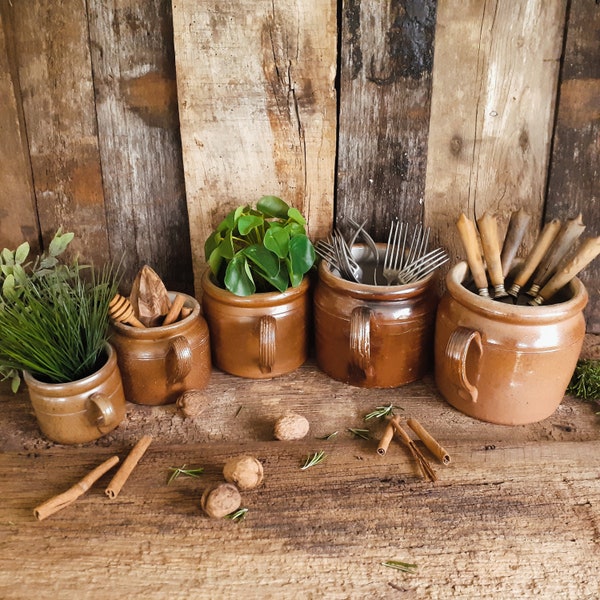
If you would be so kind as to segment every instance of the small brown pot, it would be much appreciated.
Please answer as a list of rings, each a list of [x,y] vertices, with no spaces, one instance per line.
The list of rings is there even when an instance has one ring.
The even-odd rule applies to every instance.
[[[230,374],[248,378],[271,378],[293,371],[304,363],[308,354],[308,347],[310,316],[309,280],[306,276],[299,286],[282,292],[256,293],[250,296],[240,297],[214,284],[210,270],[206,270],[202,279],[203,298],[202,306],[210,330],[213,361],[218,368]]]
[[[139,328],[116,322],[112,324],[113,330],[111,342],[116,348],[126,396],[127,400],[138,404],[149,405],[161,405],[175,402],[182,392],[192,389],[203,389],[208,383],[211,373],[211,366],[209,333],[207,325],[200,313],[200,305],[196,299],[191,296],[183,294],[185,298],[184,306],[192,309],[191,314],[184,318],[169,325],[143,328]],[[170,291],[171,301],[177,295]]]
[[[435,343],[435,379],[440,392],[451,405],[468,415],[489,422],[508,425],[533,423],[546,418],[554,412],[562,400],[577,363],[585,335],[585,323],[583,311],[588,299],[587,291],[579,279],[573,280],[566,289],[564,302],[543,306],[513,305],[482,298],[464,286],[468,271],[467,263],[462,262],[452,267],[447,276],[447,290],[440,303],[437,316]]]
[[[358,387],[381,388],[396,387],[421,378],[432,367],[435,314],[438,298],[436,289],[437,279],[434,273],[422,280],[412,284],[390,286],[359,283],[348,281],[333,273],[327,261],[321,261],[318,271],[319,277],[314,296],[314,311],[316,358],[319,367],[332,378]],[[359,261],[366,249],[358,245],[352,250]],[[380,255],[385,254],[385,244],[378,244]]]
[[[49,439],[62,444],[76,444],[89,442],[99,438],[111,431],[121,422],[125,415],[125,397],[115,351],[111,345],[107,345],[107,361],[96,373],[76,381],[64,383],[45,383],[35,378],[31,373],[25,372],[24,377],[32,404],[41,430]]]

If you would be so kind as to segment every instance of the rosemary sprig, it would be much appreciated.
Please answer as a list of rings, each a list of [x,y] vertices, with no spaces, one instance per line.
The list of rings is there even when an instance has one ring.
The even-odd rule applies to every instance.
[[[318,452],[315,452],[312,456],[310,455],[307,456],[306,460],[300,470],[305,470],[311,467],[320,463],[325,459],[326,455],[323,450]]]
[[[331,433],[323,436],[317,437],[316,439],[324,440],[328,441],[334,438],[338,435],[338,431],[335,431]]]
[[[169,484],[176,479],[181,475],[186,476],[197,478],[203,473],[204,469],[200,467],[198,468],[188,469],[185,464],[181,467],[169,467],[169,470],[172,472],[167,482]]]
[[[585,359],[578,362],[574,373],[567,389],[567,392],[585,400],[596,400],[600,399],[600,360]]]
[[[249,509],[247,508],[241,508],[227,515],[224,517],[237,522],[244,520]]]
[[[370,420],[374,418],[384,418],[388,416],[394,416],[394,410],[404,410],[399,407],[391,404],[387,406],[382,406],[376,407],[376,409],[364,416],[364,420],[366,421]]]
[[[417,565],[415,564],[392,560],[388,560],[381,563],[384,566],[405,572],[414,573],[417,569]]]
[[[367,429],[348,428],[348,431],[354,435],[354,436],[367,440],[371,440],[370,431]]]

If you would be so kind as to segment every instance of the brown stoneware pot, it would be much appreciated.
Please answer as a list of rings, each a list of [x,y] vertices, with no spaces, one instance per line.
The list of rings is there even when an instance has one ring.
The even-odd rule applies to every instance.
[[[248,378],[270,378],[291,372],[303,364],[307,358],[310,320],[310,280],[306,276],[299,286],[290,288],[284,292],[255,293],[249,296],[237,296],[215,284],[211,272],[206,270],[202,279],[202,306],[210,330],[213,361],[216,367],[230,374]]]
[[[35,378],[31,373],[25,372],[24,377],[35,414],[41,430],[49,439],[62,444],[79,444],[96,440],[114,429],[121,422],[125,415],[125,397],[115,352],[112,346],[107,345],[107,360],[99,370],[87,377],[76,381],[64,383],[46,383]]]
[[[160,405],[172,403],[185,391],[192,389],[203,389],[208,383],[211,373],[210,341],[208,327],[200,312],[200,303],[190,295],[182,294],[185,298],[184,306],[193,309],[187,317],[168,325],[140,328],[121,323],[112,323],[113,333],[111,340],[117,351],[119,365],[122,375],[126,398],[132,402],[145,405]],[[170,292],[171,301],[175,298],[176,293]]]
[[[587,291],[579,279],[574,279],[565,289],[560,302],[544,306],[512,305],[481,297],[464,286],[469,271],[467,264],[462,261],[451,269],[446,278],[447,290],[440,303],[437,316],[435,343],[435,381],[442,395],[454,407],[472,417],[497,424],[514,425],[537,422],[550,416],[560,404],[576,366],[585,335],[585,323],[583,311],[588,299]]]
[[[438,301],[436,274],[432,274],[422,280],[411,284],[389,286],[350,282],[340,277],[322,260],[318,269],[318,279],[314,299],[315,344],[317,365],[327,374],[334,379],[360,387],[379,388],[396,387],[419,379],[432,368],[435,314]],[[352,250],[359,261],[366,250],[358,245]],[[385,252],[385,244],[378,244],[380,256]],[[372,280],[367,275],[364,280]]]

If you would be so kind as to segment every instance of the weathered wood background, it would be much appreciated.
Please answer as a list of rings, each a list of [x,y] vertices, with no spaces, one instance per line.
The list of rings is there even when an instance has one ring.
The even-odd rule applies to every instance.
[[[600,90],[600,8],[594,0],[520,0],[510,3],[479,0],[395,0],[388,2],[309,0],[145,0],[0,1],[0,246],[14,247],[26,238],[39,250],[59,226],[77,233],[74,249],[94,263],[124,259],[124,293],[142,264],[151,264],[171,289],[192,292],[204,265],[203,243],[208,233],[233,205],[254,201],[264,193],[277,193],[307,214],[311,235],[318,237],[346,216],[367,222],[371,234],[384,241],[391,217],[424,222],[432,227],[435,240],[450,249],[453,261],[463,257],[454,224],[461,211],[476,217],[486,210],[497,212],[504,226],[512,209],[524,205],[534,216],[527,239],[530,244],[545,218],[583,215],[588,235],[599,236]],[[597,261],[581,275],[592,296],[586,312],[589,331],[600,332],[600,266]]]

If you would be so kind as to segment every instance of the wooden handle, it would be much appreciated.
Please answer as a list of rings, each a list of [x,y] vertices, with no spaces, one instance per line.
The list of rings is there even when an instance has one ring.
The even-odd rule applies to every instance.
[[[505,237],[501,254],[502,273],[505,278],[508,275],[515,257],[521,244],[531,217],[531,215],[521,207],[519,210],[513,212],[511,216]]]
[[[576,253],[546,284],[540,291],[538,295],[529,303],[534,304],[541,304],[551,299],[555,293],[568,283],[593,260],[600,254],[600,237],[589,238],[583,242]]]
[[[179,317],[182,309],[185,302],[185,297],[181,294],[177,294],[167,314],[164,319],[162,326],[168,325],[176,321]]]
[[[533,273],[557,235],[561,227],[561,223],[559,219],[554,219],[545,225],[538,237],[532,249],[526,258],[525,262],[516,276],[512,285],[508,292],[516,298],[520,289],[529,279]]]
[[[507,296],[504,286],[504,279],[500,257],[500,250],[497,223],[496,217],[486,212],[478,221],[484,256],[486,261],[490,280],[494,288],[494,297],[497,298]]]
[[[533,282],[527,293],[532,296],[536,296],[542,286],[550,279],[559,263],[573,246],[585,229],[582,219],[582,215],[580,214],[574,219],[568,220],[561,228],[552,245],[541,261],[534,275]]]
[[[462,213],[456,224],[464,248],[467,256],[467,261],[477,288],[478,292],[481,296],[489,296],[488,287],[488,283],[477,237],[477,233],[473,222]]]
[[[109,315],[114,321],[128,324],[138,328],[145,328],[145,325],[138,320],[133,313],[133,308],[129,300],[120,294],[116,294],[110,302],[109,305]]]

